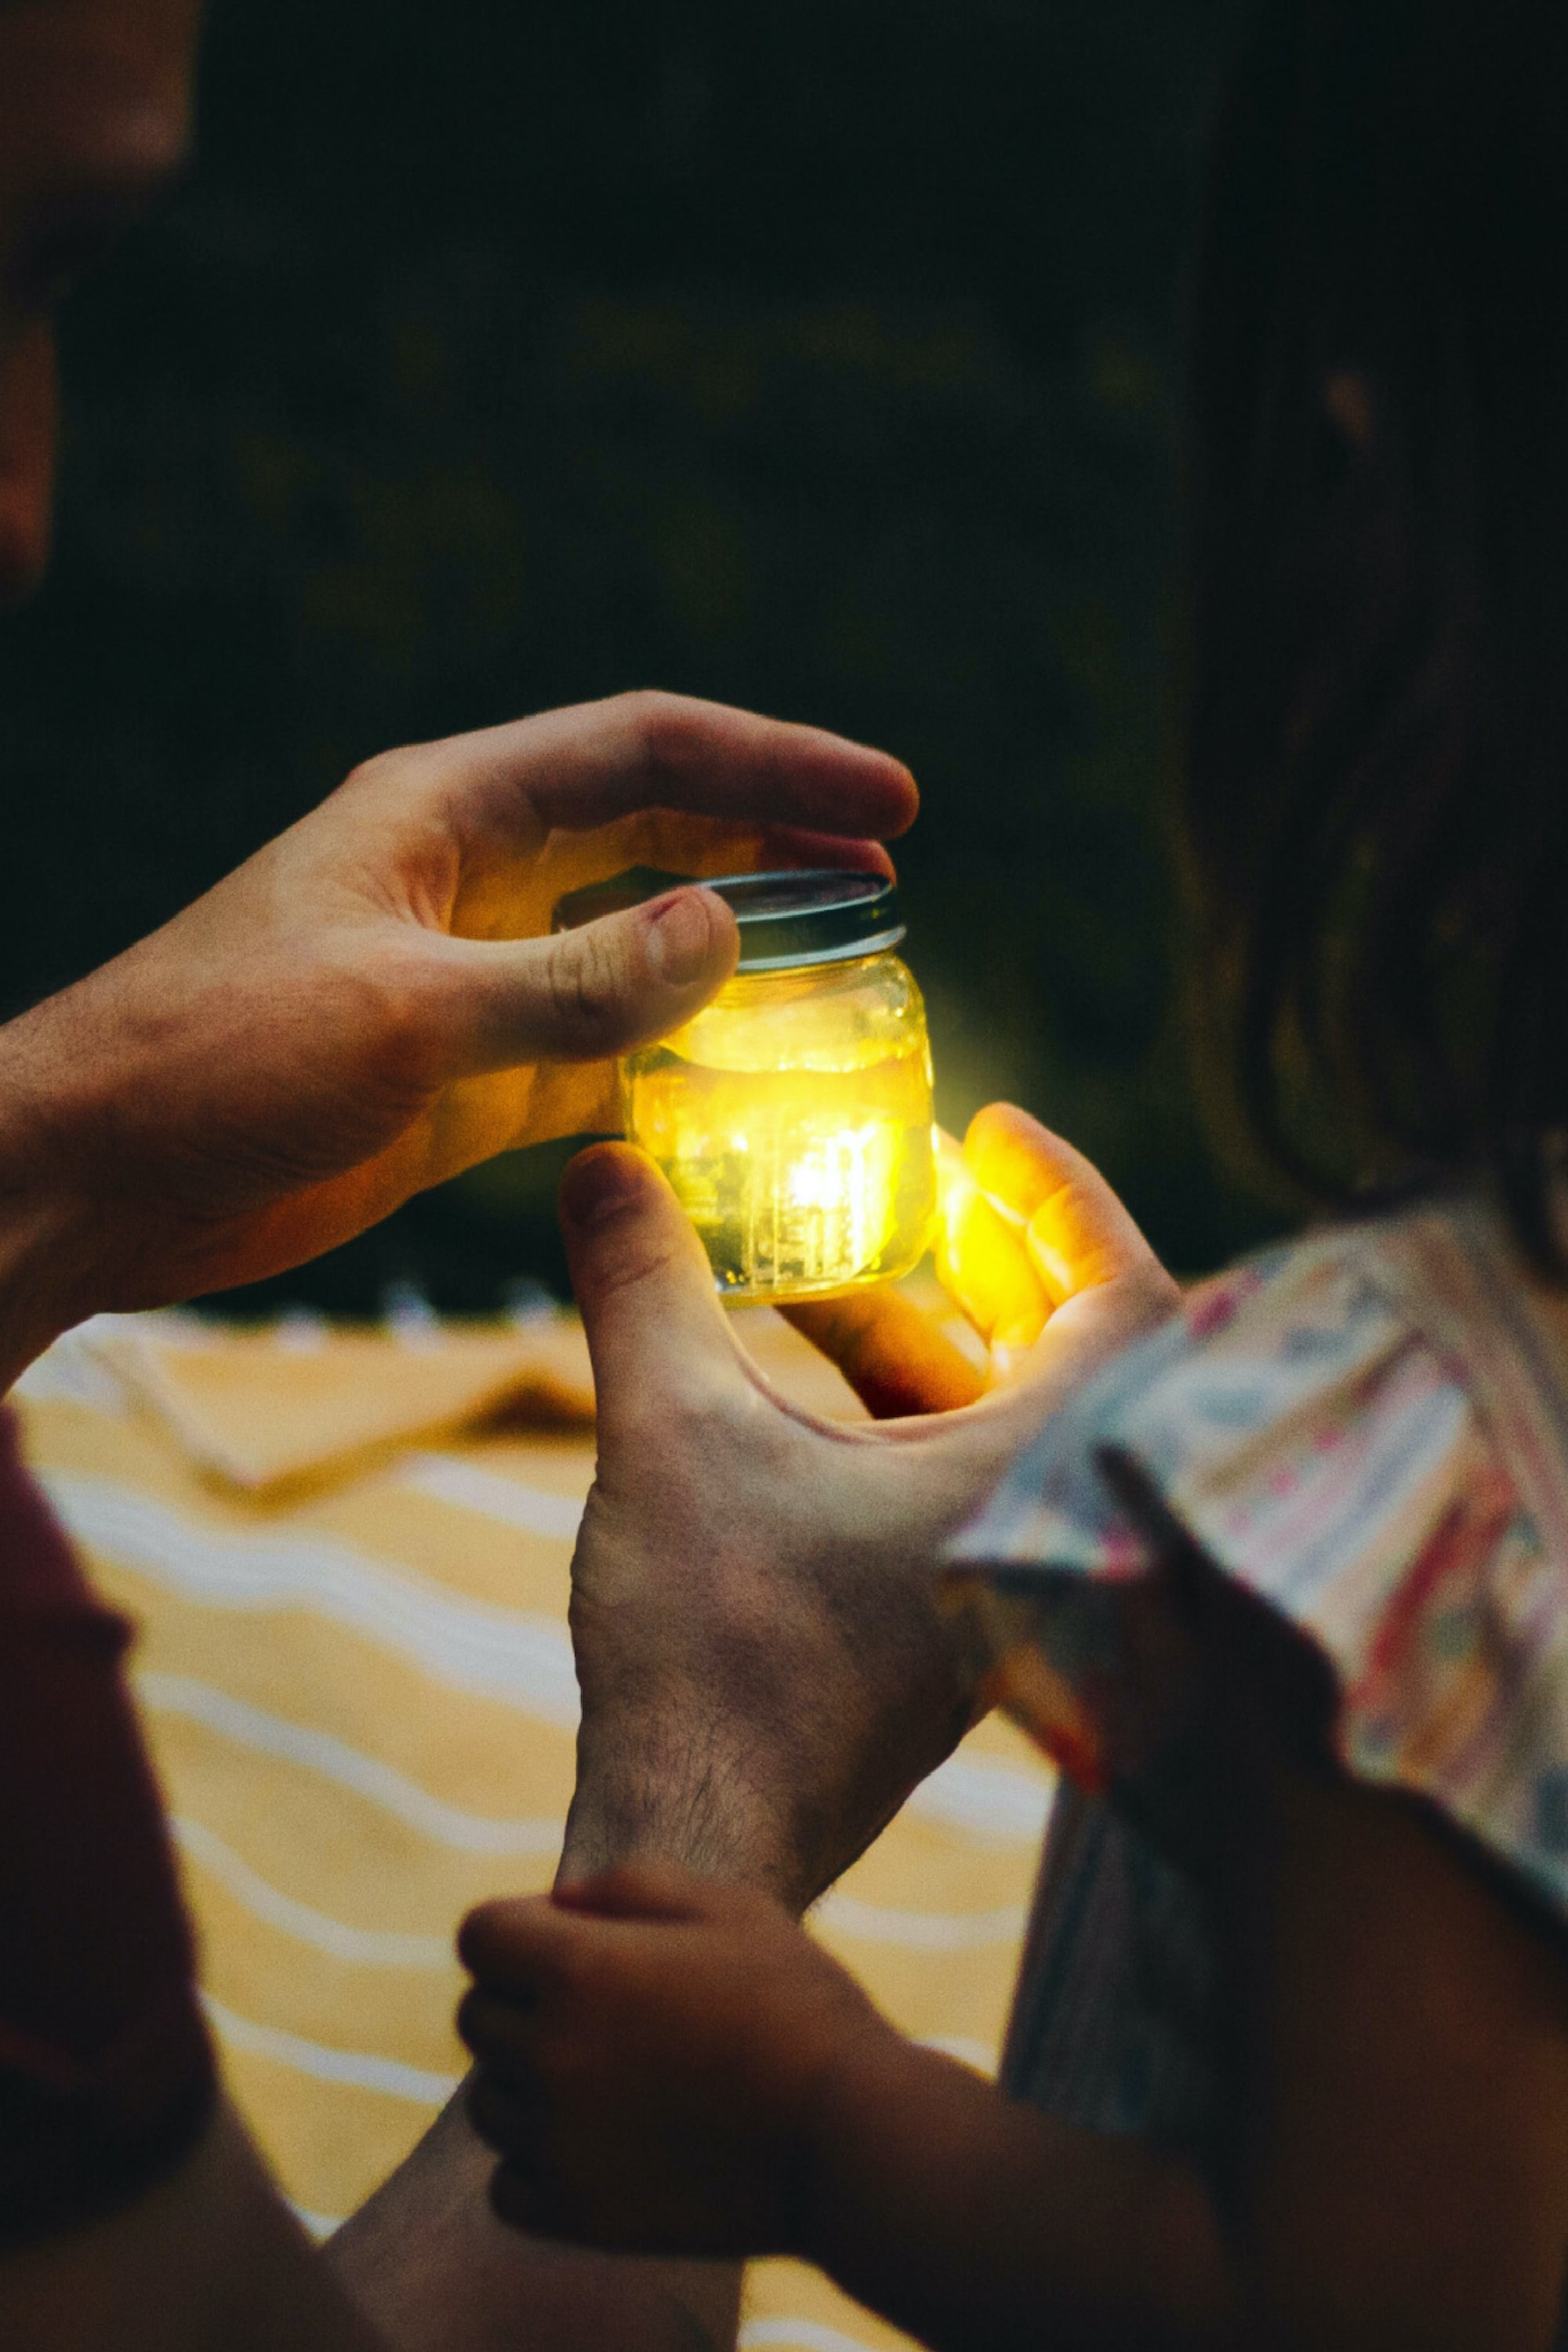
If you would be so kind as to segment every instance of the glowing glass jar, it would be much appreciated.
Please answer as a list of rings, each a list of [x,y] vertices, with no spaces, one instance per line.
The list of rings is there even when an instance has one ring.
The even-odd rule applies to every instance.
[[[700,1013],[679,1033],[624,1058],[620,1072],[625,1133],[659,1164],[704,1242],[720,1293],[729,1299],[778,1302],[861,1287],[908,1274],[930,1245],[936,1209],[931,1066],[923,1003],[912,975],[893,950],[904,937],[893,884],[869,873],[789,872],[706,880],[734,909],[742,940],[736,974]],[[640,897],[684,877],[648,876]],[[574,905],[574,920],[605,908]]]

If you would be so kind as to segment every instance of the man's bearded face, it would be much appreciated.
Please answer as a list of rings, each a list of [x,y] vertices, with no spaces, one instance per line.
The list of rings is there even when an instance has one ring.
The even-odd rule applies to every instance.
[[[58,309],[79,278],[98,262],[178,165],[188,140],[194,58],[203,0],[0,0],[0,608],[16,604],[37,583],[47,560],[50,530],[58,403],[55,334]]]

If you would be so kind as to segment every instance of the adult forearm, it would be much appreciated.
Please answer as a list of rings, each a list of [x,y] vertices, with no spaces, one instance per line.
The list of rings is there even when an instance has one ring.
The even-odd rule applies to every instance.
[[[634,1858],[674,1859],[700,1873],[772,1890],[801,1910],[815,1891],[786,1832],[721,1742],[703,1736],[690,1709],[663,1710],[658,1720],[637,1724],[619,1716],[603,1729],[587,1724],[580,1739],[578,1776],[557,1877],[569,1884]],[[472,2255],[492,2271],[495,2308],[527,2308],[527,2335],[495,2338],[536,2352],[574,2352],[614,2345],[616,2352],[728,2352],[739,2332],[742,2268],[729,2263],[660,2261],[609,2256],[546,2243],[495,2223],[483,2195],[496,2160],[468,2126],[458,2101],[449,2108],[425,2146],[458,2179],[467,2172],[476,2183],[454,2220],[472,2239]],[[426,2332],[407,2336],[407,2352],[451,2340],[439,2335],[440,2305],[432,2304]],[[372,2206],[349,2229],[381,2221]],[[389,2334],[394,2326],[377,2306],[374,2313]],[[479,2352],[488,2352],[490,2337],[473,2338]]]
[[[102,1305],[94,1275],[91,1222],[73,1184],[69,1152],[62,1143],[58,1108],[76,1081],[82,1045],[54,1015],[61,999],[0,1026],[0,1395],[7,1391],[29,1363],[67,1329]]]
[[[0,1397],[8,1392],[21,1374],[60,1334],[92,1310],[80,1303],[73,1281],[74,1246],[64,1204],[43,1197],[25,1197],[18,1192],[0,1192]]]
[[[644,2260],[599,2254],[541,2241],[498,2221],[487,2192],[496,2158],[470,2129],[460,2094],[399,2170],[331,2240],[328,2254],[361,2309],[404,2352],[728,2352],[738,2328],[742,2274],[732,2263]],[[699,1768],[691,1743],[619,1722],[601,1738],[587,1729],[559,1875],[568,1880],[649,1851],[719,1874],[773,1884],[790,1864],[736,1775]]]
[[[913,1788],[957,1742],[972,1712],[972,1700],[921,1570],[899,1570],[882,1595],[873,1638],[877,1681],[826,1612],[801,1636],[797,1594],[749,1591],[747,1566],[725,1562],[703,1596],[666,1587],[595,1609],[590,1635],[583,1600],[587,1521],[574,1570],[574,1626],[584,1698],[576,1780],[557,1883],[581,1880],[628,1862],[672,1863],[700,1876],[770,1894],[798,1918],[865,1852]],[[671,1673],[663,1651],[698,1648]],[[612,1555],[607,1560],[616,1588],[623,1570]],[[612,1612],[627,1620],[605,1631]]]
[[[500,2223],[489,2206],[487,2189],[495,2161],[467,2124],[460,2094],[398,2171],[330,2242],[326,2255],[360,2310],[397,2352],[723,2352],[735,2342],[741,2275],[733,2265],[628,2259],[587,2252],[538,2240]]]
[[[0,2253],[0,2341],[8,2352],[388,2352],[388,2344],[324,2266],[276,2192],[236,2115],[221,2106],[200,2141],[176,2170],[129,2205],[102,2219],[26,2249]]]
[[[616,1715],[601,1727],[585,1721],[579,1741],[577,1782],[566,1829],[557,1883],[570,1884],[629,1861],[668,1860],[705,1876],[770,1891],[798,1914],[822,1889],[796,1824],[757,1786],[737,1741],[702,1724],[695,1697],[690,1705],[663,1706],[655,1719]]]

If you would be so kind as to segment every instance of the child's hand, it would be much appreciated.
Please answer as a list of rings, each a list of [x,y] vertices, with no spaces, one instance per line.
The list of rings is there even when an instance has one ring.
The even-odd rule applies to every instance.
[[[1084,1156],[1015,1106],[998,1102],[976,1113],[962,1143],[938,1129],[940,1214],[933,1252],[940,1281],[990,1351],[989,1382],[910,1298],[891,1285],[785,1306],[784,1317],[835,1361],[877,1418],[950,1412],[973,1402],[988,1385],[1028,1384],[1032,1375],[1053,1376],[1062,1352],[1087,1344],[1092,1358],[1131,1339],[1165,1318],[1179,1304],[1179,1292],[1111,1187]],[[1047,1349],[1037,1348],[1047,1325],[1055,1326]]]
[[[544,2234],[629,2250],[730,2255],[799,2250],[808,2233],[814,2180],[829,2091],[864,2044],[904,2047],[853,1981],[768,1897],[704,1881],[670,1867],[623,1867],[545,1899],[489,1903],[464,1922],[458,1950],[477,1981],[459,2009],[458,2028],[479,2064],[468,2105],[475,2128],[501,2157],[490,2195],[502,2219]]]

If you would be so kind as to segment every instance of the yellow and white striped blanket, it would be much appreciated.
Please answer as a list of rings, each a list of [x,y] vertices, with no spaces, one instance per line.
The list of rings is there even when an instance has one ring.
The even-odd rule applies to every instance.
[[[139,1623],[134,1677],[200,1929],[203,1984],[230,2082],[290,2200],[318,2231],[352,2210],[409,2148],[459,2076],[454,1924],[476,1899],[548,1886],[572,1782],[576,1691],[565,1621],[570,1549],[593,1467],[584,1361],[573,1327],[342,1335],[296,1323],[247,1335],[162,1317],[95,1325],[60,1343],[26,1378],[17,1396],[31,1461],[106,1594]],[[814,1915],[816,1930],[909,2032],[989,2067],[1005,2019],[1049,1791],[1046,1773],[1015,1732],[994,1721],[978,1729]],[[751,2352],[877,2352],[902,2342],[801,2265],[769,2262],[752,2270],[742,2343]],[[752,1317],[747,1337],[776,1379],[821,1410],[857,1411],[846,1389],[775,1317]]]

